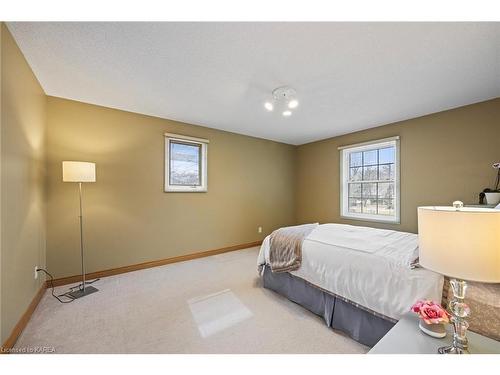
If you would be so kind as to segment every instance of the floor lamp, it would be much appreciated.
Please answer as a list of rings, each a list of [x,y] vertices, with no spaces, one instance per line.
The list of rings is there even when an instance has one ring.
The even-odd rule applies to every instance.
[[[82,183],[96,182],[95,163],[74,161],[62,161],[63,177],[63,182],[71,182],[78,183],[79,195],[79,214],[80,236],[81,267],[82,281],[77,287],[73,288],[74,291],[66,294],[74,299],[80,298],[92,293],[99,291],[95,287],[86,285],[90,283],[86,279],[84,251],[83,226],[82,194]]]

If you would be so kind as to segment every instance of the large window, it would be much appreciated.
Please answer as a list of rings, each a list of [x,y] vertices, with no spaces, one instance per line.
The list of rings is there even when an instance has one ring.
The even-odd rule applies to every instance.
[[[208,140],[172,134],[166,134],[165,143],[165,192],[207,192],[207,154]]]
[[[399,137],[392,138],[343,147],[339,147],[341,154],[341,217],[353,219],[399,223],[400,218],[399,175]]]

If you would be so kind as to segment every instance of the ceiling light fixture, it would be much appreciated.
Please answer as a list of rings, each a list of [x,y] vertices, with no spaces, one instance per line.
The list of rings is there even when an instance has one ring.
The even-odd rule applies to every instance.
[[[296,97],[296,91],[288,86],[284,86],[276,88],[272,92],[272,98],[264,103],[264,106],[267,111],[271,112],[275,109],[282,113],[283,117],[288,117],[292,115],[294,109],[298,107],[299,103],[298,99]]]
[[[272,103],[270,102],[265,102],[264,105],[265,109],[269,111],[273,111],[274,107]]]
[[[291,109],[293,109],[297,107],[299,103],[298,100],[294,99],[293,99],[288,102],[288,107]]]

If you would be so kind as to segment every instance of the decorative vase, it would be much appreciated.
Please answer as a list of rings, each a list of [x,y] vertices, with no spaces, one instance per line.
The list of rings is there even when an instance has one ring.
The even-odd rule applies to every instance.
[[[485,192],[486,203],[490,205],[497,205],[499,202],[500,204],[500,192]]]
[[[419,329],[428,335],[435,338],[443,338],[445,337],[447,333],[445,327],[446,326],[442,323],[434,324],[427,324],[422,320],[419,321]]]

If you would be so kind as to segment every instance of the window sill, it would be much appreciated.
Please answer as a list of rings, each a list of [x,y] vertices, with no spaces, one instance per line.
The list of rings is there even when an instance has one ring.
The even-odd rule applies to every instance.
[[[206,193],[208,190],[206,188],[200,189],[187,189],[189,188],[183,189],[168,189],[168,188],[163,191],[166,193]]]
[[[341,213],[340,218],[348,220],[352,220],[370,222],[382,223],[389,224],[393,224],[397,225],[401,224],[400,219],[392,219],[394,218],[389,219],[377,218],[365,217],[350,215],[346,215],[342,214]]]

